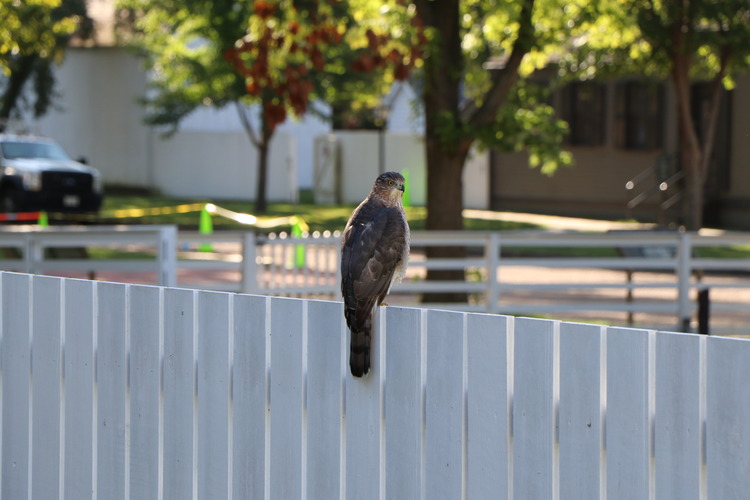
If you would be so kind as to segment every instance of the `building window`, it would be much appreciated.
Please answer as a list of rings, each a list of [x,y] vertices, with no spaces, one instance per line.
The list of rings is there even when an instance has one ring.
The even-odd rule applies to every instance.
[[[605,123],[606,89],[602,84],[591,82],[576,82],[568,85],[563,89],[563,118],[568,122],[569,128],[568,142],[572,145],[587,146],[598,146],[605,143]]]
[[[663,144],[664,126],[664,119],[663,104],[664,96],[663,85],[653,83],[633,81],[619,83],[616,87],[615,98],[616,109],[615,124],[615,134],[617,146],[624,149],[633,150],[652,150],[661,148]]]

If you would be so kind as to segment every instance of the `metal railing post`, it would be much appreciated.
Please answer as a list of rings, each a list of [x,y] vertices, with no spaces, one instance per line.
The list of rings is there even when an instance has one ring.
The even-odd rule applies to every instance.
[[[255,232],[247,232],[243,237],[242,248],[241,289],[243,293],[257,293],[258,289],[257,278],[257,253]]]
[[[677,257],[678,298],[678,329],[685,332],[690,331],[691,315],[691,301],[690,301],[692,244],[691,234],[687,232],[683,232],[679,234]]]
[[[176,276],[177,258],[177,231],[176,226],[164,226],[159,228],[158,233],[158,256],[159,284],[163,286],[172,287],[176,286],[177,282]]]
[[[497,231],[490,234],[485,247],[485,256],[487,263],[487,312],[495,314],[499,311],[499,286],[497,272],[499,263],[500,245],[500,235]]]
[[[36,273],[40,258],[40,254],[34,231],[24,234],[24,246],[23,250],[24,268],[24,273],[34,274]]]

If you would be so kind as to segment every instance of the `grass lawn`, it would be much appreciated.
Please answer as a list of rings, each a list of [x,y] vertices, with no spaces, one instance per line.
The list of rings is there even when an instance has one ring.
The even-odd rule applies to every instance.
[[[201,212],[173,213],[125,218],[111,218],[112,211],[124,209],[147,209],[209,202],[213,200],[187,199],[178,199],[155,195],[150,196],[126,194],[108,193],[101,211],[101,222],[113,224],[174,224],[184,229],[198,229]],[[311,191],[301,191],[300,204],[270,203],[268,212],[262,217],[272,218],[296,215],[302,218],[309,226],[311,231],[342,230],[355,205],[317,205],[313,203]],[[516,248],[504,255],[512,254],[529,256],[608,257],[615,257],[619,255],[615,248]],[[528,223],[480,219],[465,218],[465,229],[470,230],[485,230],[489,231],[531,229],[543,229],[545,227]],[[697,256],[705,258],[750,258],[750,246],[734,246],[732,247],[701,247],[696,249]],[[407,216],[412,230],[423,230],[425,226],[426,211],[425,207],[407,207]],[[242,201],[222,201],[217,203],[220,207],[240,213],[249,213],[255,215],[253,202]],[[214,230],[235,230],[248,229],[252,227],[218,216],[212,218]],[[290,231],[290,225],[282,225],[274,229],[264,230],[268,232]]]
[[[211,200],[189,199],[178,199],[159,196],[140,196],[113,194],[107,194],[101,212],[102,222],[132,224],[174,224],[186,229],[196,229],[199,225],[200,215],[199,211],[125,218],[112,218],[112,211],[126,209],[145,209],[211,202]],[[332,206],[328,205],[317,205],[312,203],[309,196],[302,196],[300,204],[270,203],[268,212],[263,217],[272,218],[296,215],[302,218],[309,226],[311,231],[339,230],[343,229],[355,205]],[[512,222],[475,219],[465,219],[466,230],[493,230],[540,229],[537,225]],[[425,207],[407,207],[407,216],[412,230],[423,230],[425,225],[426,211]],[[241,213],[249,213],[255,215],[253,203],[240,201],[222,201],[215,203],[223,208]],[[251,227],[219,216],[213,216],[213,229],[247,229]],[[289,231],[289,225],[278,227],[272,231]]]

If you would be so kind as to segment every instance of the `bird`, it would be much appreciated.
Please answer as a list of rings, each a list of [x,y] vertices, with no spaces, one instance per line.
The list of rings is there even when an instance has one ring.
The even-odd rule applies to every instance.
[[[382,304],[392,285],[401,281],[405,276],[409,255],[410,231],[402,201],[405,185],[405,178],[399,172],[385,172],[378,176],[369,194],[352,213],[343,232],[341,250],[341,289],[344,302],[344,314],[350,333],[350,369],[353,376],[362,377],[370,371],[370,349],[372,330],[372,320],[375,309]]]

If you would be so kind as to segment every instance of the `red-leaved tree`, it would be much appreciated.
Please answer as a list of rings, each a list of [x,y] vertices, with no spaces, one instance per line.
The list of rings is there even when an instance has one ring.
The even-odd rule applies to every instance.
[[[260,130],[255,130],[243,107],[240,115],[246,130],[259,155],[259,173],[257,182],[256,209],[260,213],[267,209],[266,192],[269,146],[275,131],[292,113],[299,118],[309,110],[311,99],[351,103],[357,99],[377,100],[389,81],[407,79],[421,58],[421,48],[426,40],[418,18],[411,17],[410,30],[399,30],[399,36],[394,36],[392,29],[398,23],[386,23],[387,30],[378,32],[377,28],[356,21],[347,2],[336,0],[277,1],[256,0],[246,35],[224,51],[224,57],[245,80],[248,100],[261,106]]]

